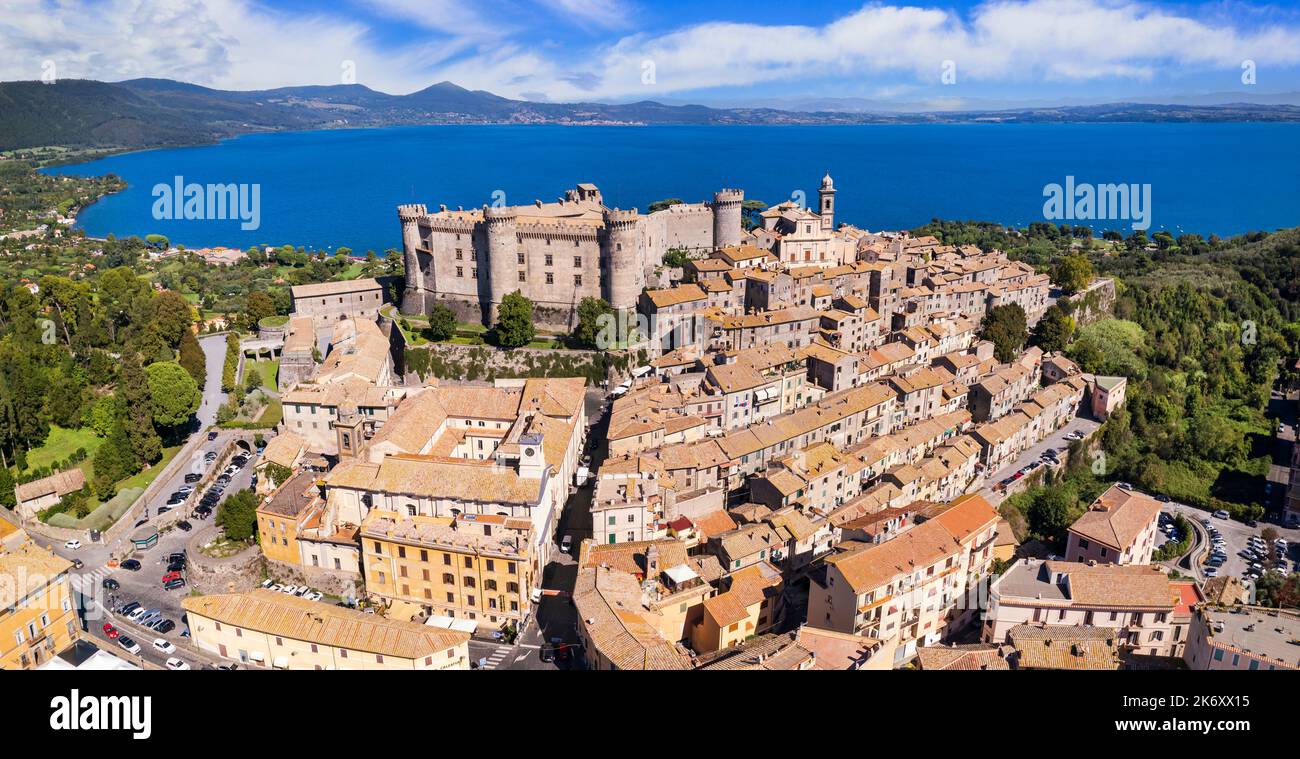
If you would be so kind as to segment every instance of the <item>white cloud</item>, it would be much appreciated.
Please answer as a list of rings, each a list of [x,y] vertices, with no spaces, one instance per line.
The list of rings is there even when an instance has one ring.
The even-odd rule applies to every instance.
[[[358,81],[384,91],[408,92],[443,79],[509,96],[543,93],[551,100],[659,97],[698,90],[771,85],[773,95],[798,96],[801,81],[839,81],[877,90],[938,83],[944,60],[955,61],[960,83],[1149,81],[1175,69],[1236,71],[1245,58],[1262,67],[1296,67],[1300,62],[1300,29],[1294,15],[1275,18],[1261,5],[1230,15],[1220,6],[1162,7],[1134,0],[988,0],[965,15],[937,7],[871,4],[822,26],[717,21],[684,26],[664,34],[633,33],[597,46],[558,45],[528,22],[529,14],[487,10],[473,0],[355,0],[389,24],[388,35],[335,9],[311,13],[274,11],[251,0],[102,0],[93,3],[4,0],[6,13],[0,20],[0,79],[37,79],[44,60],[55,60],[59,76],[115,80],[139,76],[159,76],[236,89],[338,82],[343,61],[356,61]],[[553,0],[542,7],[587,28],[622,29],[634,15],[629,0]],[[419,34],[416,42],[394,43],[391,25],[406,23]],[[646,61],[654,62],[654,83],[643,83]]]

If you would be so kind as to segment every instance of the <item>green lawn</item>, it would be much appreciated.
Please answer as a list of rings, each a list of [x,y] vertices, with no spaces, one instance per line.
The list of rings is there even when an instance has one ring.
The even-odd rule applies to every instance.
[[[245,364],[245,371],[253,370],[258,372],[261,377],[262,386],[273,392],[278,392],[278,385],[277,381],[278,373],[278,360],[261,360]]]
[[[119,491],[129,488],[145,488],[157,477],[180,450],[182,446],[171,446],[163,449],[162,458],[151,467],[121,481],[117,486]]]
[[[28,471],[50,465],[55,462],[65,460],[79,448],[85,448],[87,458],[78,466],[86,473],[88,480],[92,475],[90,464],[94,454],[102,441],[88,426],[78,430],[68,429],[51,424],[49,435],[44,445],[27,453]]]

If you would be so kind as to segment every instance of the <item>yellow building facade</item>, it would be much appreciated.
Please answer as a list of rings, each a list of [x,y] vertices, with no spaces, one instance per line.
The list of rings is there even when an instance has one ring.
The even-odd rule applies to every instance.
[[[0,547],[0,669],[32,669],[52,658],[69,646],[80,636],[70,588],[72,563],[28,541],[20,541],[11,551]]]
[[[534,583],[531,552],[532,526],[526,519],[489,515],[463,515],[453,518],[398,515],[392,512],[372,511],[363,524],[361,534],[366,590],[374,596],[417,604],[431,614],[498,625],[520,622],[529,608],[529,592]]]

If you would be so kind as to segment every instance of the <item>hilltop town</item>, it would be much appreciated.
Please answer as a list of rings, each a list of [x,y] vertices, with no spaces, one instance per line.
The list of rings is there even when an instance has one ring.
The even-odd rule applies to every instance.
[[[1258,594],[1258,580],[1288,574],[1300,496],[1286,498],[1279,526],[1259,530],[1120,482],[1095,478],[1106,422],[1126,419],[1130,377],[1084,370],[1060,350],[1043,350],[1041,321],[1103,318],[1117,295],[1114,279],[1087,274],[1067,293],[1050,275],[999,250],[901,231],[870,231],[835,219],[835,180],[825,175],[813,209],[791,200],[758,211],[744,224],[742,190],[720,190],[710,202],[669,204],[650,213],[608,208],[595,185],[580,184],[555,202],[465,210],[402,205],[405,290],[366,277],[291,285],[286,317],[253,320],[247,335],[218,337],[227,359],[209,385],[217,400],[244,385],[278,404],[278,418],[211,416],[138,498],[93,532],[48,516],[89,487],[81,467],[18,483],[0,562],[15,571],[40,568],[55,599],[67,578],[90,579],[96,622],[83,634],[64,613],[41,627],[66,628],[66,640],[25,635],[31,611],[2,622],[16,633],[4,667],[363,669],[946,669],[1295,668],[1300,619]],[[539,323],[572,330],[584,299],[605,301],[617,333],[603,379],[555,374],[434,379],[410,370],[409,324],[442,303],[464,321],[497,322],[509,297],[525,299]],[[1052,528],[1025,498],[1090,470],[1083,508]],[[239,251],[214,251],[209,266],[259,266]],[[156,553],[167,568],[160,583],[145,566]]]

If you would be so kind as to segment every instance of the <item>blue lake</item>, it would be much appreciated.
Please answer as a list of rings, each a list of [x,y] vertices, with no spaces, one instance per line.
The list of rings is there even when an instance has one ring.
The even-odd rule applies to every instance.
[[[1077,183],[1134,183],[1151,185],[1151,228],[1224,235],[1300,225],[1300,124],[1233,123],[1225,124],[910,125],[835,127],[655,127],[429,126],[248,135],[209,146],[137,152],[51,170],[82,175],[117,173],[131,186],[83,211],[78,221],[91,236],[163,234],[186,246],[289,244],[328,249],[346,245],[358,253],[401,246],[395,206],[410,202],[471,207],[491,203],[498,192],[509,205],[553,199],[580,181],[598,184],[609,206],[642,208],[657,199],[705,200],[719,187],[743,187],[748,198],[776,203],[801,190],[813,199],[824,171],[831,171],[837,188],[837,219],[872,230],[910,228],[938,218],[977,219],[1021,226],[1044,219],[1044,187],[1073,176]],[[153,186],[175,183],[177,177],[200,184],[246,183],[260,185],[260,227],[246,232],[236,220],[157,220]],[[1095,229],[1130,227],[1127,221],[1090,222]]]

